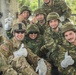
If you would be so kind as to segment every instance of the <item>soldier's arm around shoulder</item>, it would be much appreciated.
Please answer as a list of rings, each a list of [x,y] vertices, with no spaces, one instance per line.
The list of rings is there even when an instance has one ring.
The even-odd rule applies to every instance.
[[[10,44],[11,46],[11,43],[10,42],[6,40],[6,42],[5,40],[3,44],[1,44],[0,48],[0,52],[6,57],[8,57],[11,53],[10,49],[11,50]]]
[[[38,61],[41,59],[41,58],[35,54],[28,48],[27,49],[28,53],[27,58],[36,68],[37,66]],[[47,75],[51,75],[51,64],[45,60],[45,61],[47,68]]]

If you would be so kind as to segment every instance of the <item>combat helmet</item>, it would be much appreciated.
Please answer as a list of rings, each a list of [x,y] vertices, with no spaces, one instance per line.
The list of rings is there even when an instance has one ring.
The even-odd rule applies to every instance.
[[[35,24],[31,24],[27,26],[27,34],[32,33],[30,32],[35,32],[40,33],[38,26]]]
[[[12,27],[12,32],[15,31],[26,31],[26,26],[21,22],[17,23],[15,23]]]
[[[76,26],[73,24],[69,22],[67,23],[66,24],[62,26],[62,32],[63,34],[68,31],[71,30],[76,31]]]
[[[43,8],[39,8],[35,10],[34,13],[35,15],[42,14],[45,16],[46,16],[46,13],[45,13]]]
[[[48,23],[50,20],[57,19],[60,21],[60,19],[59,14],[55,12],[52,12],[47,15],[47,19]]]
[[[27,6],[22,6],[20,9],[20,14],[21,14],[25,11],[29,11],[30,16],[31,15],[31,11],[29,7]]]

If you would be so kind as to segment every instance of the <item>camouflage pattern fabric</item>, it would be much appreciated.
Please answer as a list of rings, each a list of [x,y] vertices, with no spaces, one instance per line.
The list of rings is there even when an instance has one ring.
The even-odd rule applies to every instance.
[[[22,6],[20,9],[20,13],[19,11],[20,14],[24,12],[25,11],[29,11],[30,16],[31,15],[31,11],[29,7],[27,6]]]
[[[68,66],[68,67],[64,69],[64,68],[59,67],[59,70],[62,71],[63,74],[66,75],[66,74],[69,75],[76,75],[76,46],[72,45],[74,44],[69,43],[68,47],[64,50],[67,50],[68,51],[70,56],[73,58],[74,62],[74,64],[70,66]],[[62,58],[64,58],[64,56],[63,55],[59,58],[61,62]],[[61,53],[63,54],[65,53]],[[60,55],[61,55],[61,54],[60,53]]]
[[[44,19],[42,20],[38,20],[36,23],[39,28],[41,36],[42,35],[43,35],[45,30],[47,26],[46,25],[46,14],[44,10],[42,9],[44,8],[39,8],[34,11],[34,15],[37,16],[40,14],[43,14],[44,15]]]
[[[56,12],[60,15],[58,16],[64,16],[67,20],[69,18],[71,14],[71,10],[64,1],[60,0],[53,0],[52,5],[50,6],[46,5],[48,4],[43,4],[42,7],[46,13],[47,15],[51,12]]]
[[[26,43],[27,47],[31,49],[33,52],[39,56],[41,56],[42,55],[40,51],[41,46],[45,45],[44,44],[44,41],[42,36],[38,35],[36,39],[32,39],[27,36],[26,35],[27,40],[26,38]]]
[[[57,66],[59,71],[60,72],[64,75],[76,75],[76,64],[75,66],[76,62],[76,47],[74,45],[70,44],[66,47],[66,48],[59,45],[57,45],[56,49],[51,53],[49,55],[49,59],[53,61],[55,66]],[[69,66],[66,68],[62,68],[60,64],[63,59],[64,59],[65,53],[67,51],[68,51],[70,56],[73,58],[74,62],[74,64],[70,66]]]
[[[42,34],[43,36],[46,28],[47,28],[46,23],[46,22],[42,24],[41,23],[39,20],[37,23],[38,28],[39,28],[41,36]]]
[[[63,36],[61,30],[59,29],[58,33],[54,32],[50,27],[46,29],[44,36],[46,38],[44,38],[46,46],[48,46],[46,45],[50,46],[55,43],[56,44],[62,45],[63,40]]]
[[[17,75],[17,73],[12,67],[12,66],[7,64],[7,60],[5,56],[0,52],[0,71],[2,71],[2,75]]]
[[[48,4],[43,4],[42,6],[46,12],[47,14],[51,12],[57,12],[60,16],[63,15],[68,18],[71,14],[71,10],[64,1],[60,0],[61,1],[57,0],[53,0],[52,5],[50,6],[46,5]],[[47,8],[48,8],[48,9],[47,10]]]
[[[6,33],[9,39],[12,39],[13,37],[12,31],[11,33],[12,27],[11,29],[6,31]],[[25,27],[27,27],[30,23],[31,22],[27,19],[28,20],[25,19],[21,22],[24,23]],[[13,22],[13,25],[12,26],[20,21],[17,20],[19,19],[15,19]]]
[[[28,60],[29,61],[36,67],[37,66],[37,63],[39,59],[41,58],[39,57],[31,51],[30,49],[26,48],[28,52],[27,60],[26,59],[25,57],[21,57],[18,59],[12,61],[13,58],[12,59],[10,59],[10,61],[7,62],[14,67],[15,70],[18,72],[22,73],[23,75],[37,75],[37,73],[32,68],[30,68],[30,64],[28,62],[24,62]],[[8,41],[5,42],[5,44],[1,46],[5,46],[7,50],[5,50],[2,47],[0,48],[1,49],[1,53],[2,51],[6,51],[8,53],[5,55],[7,58],[9,60],[9,58],[8,58],[10,55],[13,55],[13,52],[18,50],[20,47],[21,46],[21,42],[16,40],[14,38]],[[47,61],[46,64],[48,68],[47,75],[50,75],[51,72],[51,65]],[[18,62],[19,64],[17,64]],[[19,59],[21,59],[19,60]],[[7,56],[6,55],[7,55]],[[13,64],[14,63],[14,64]]]
[[[31,25],[30,24],[27,28],[26,42],[25,40],[25,42],[28,48],[30,48],[33,52],[39,56],[43,55],[42,54],[40,50],[41,46],[45,45],[44,44],[44,39],[42,35],[40,35],[40,32],[38,26],[35,24]],[[37,33],[37,37],[35,39],[31,39],[29,36],[31,33],[32,31],[33,33],[36,32]]]

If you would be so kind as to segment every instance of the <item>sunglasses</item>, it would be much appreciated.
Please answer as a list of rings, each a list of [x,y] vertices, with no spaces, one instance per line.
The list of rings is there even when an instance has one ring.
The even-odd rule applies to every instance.
[[[24,31],[15,31],[15,33],[19,33],[17,34],[21,33],[22,34],[26,32]]]
[[[38,32],[29,32],[29,34],[38,34]]]

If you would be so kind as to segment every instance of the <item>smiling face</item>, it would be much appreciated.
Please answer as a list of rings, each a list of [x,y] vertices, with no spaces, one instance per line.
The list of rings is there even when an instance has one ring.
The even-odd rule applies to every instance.
[[[34,33],[29,33],[29,37],[32,39],[36,39],[38,35],[38,33],[36,32],[32,32]]]
[[[57,28],[59,23],[58,19],[53,19],[55,20],[50,20],[49,23],[50,27],[54,29],[56,29]]]
[[[18,41],[22,41],[24,39],[25,35],[25,31],[16,31],[14,32],[14,36]]]
[[[25,19],[28,19],[30,15],[29,12],[30,11],[25,10],[27,11],[25,11],[22,13]]]
[[[36,17],[38,21],[44,20],[44,15],[42,14],[38,14]]]
[[[68,42],[73,43],[75,42],[76,38],[76,33],[73,31],[72,30],[65,32],[64,35],[65,38]]]

